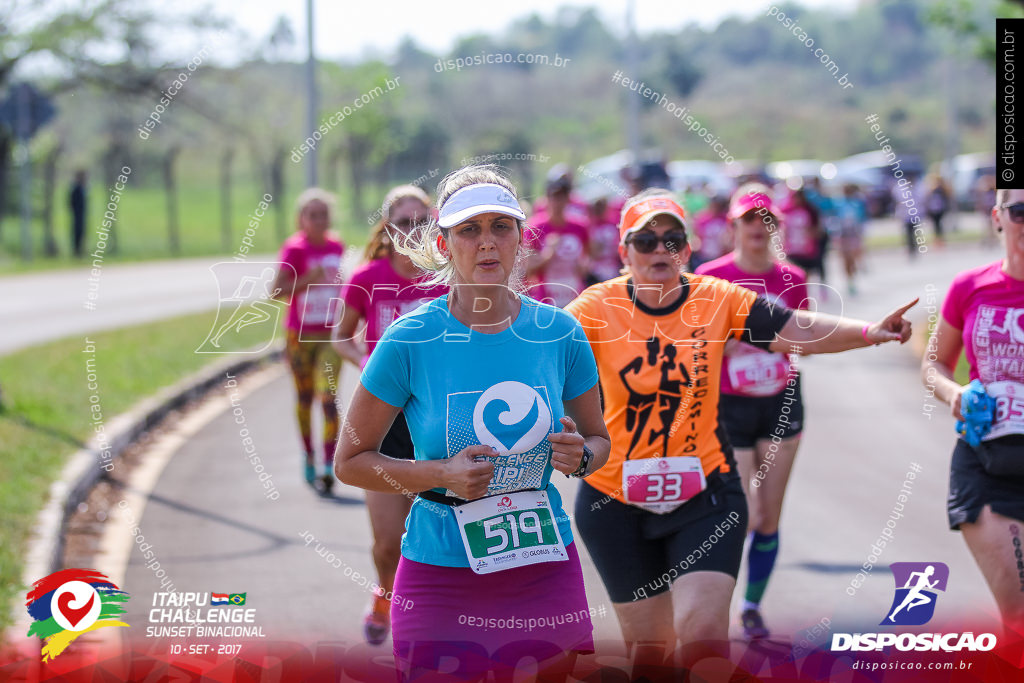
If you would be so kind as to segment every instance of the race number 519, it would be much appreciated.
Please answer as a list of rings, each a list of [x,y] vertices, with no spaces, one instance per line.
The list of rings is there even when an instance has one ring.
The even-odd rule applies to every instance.
[[[558,542],[553,520],[548,510],[544,508],[536,508],[511,512],[480,520],[474,524],[467,525],[466,532],[474,557],[484,557],[505,551],[521,549],[544,545],[552,545]]]

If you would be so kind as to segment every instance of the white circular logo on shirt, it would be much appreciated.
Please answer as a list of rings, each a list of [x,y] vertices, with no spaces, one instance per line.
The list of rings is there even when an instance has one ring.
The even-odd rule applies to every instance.
[[[547,436],[552,422],[551,412],[543,397],[532,387],[517,381],[505,381],[494,385],[483,392],[475,405],[473,415],[473,428],[480,443],[494,448],[502,455],[529,451]]]

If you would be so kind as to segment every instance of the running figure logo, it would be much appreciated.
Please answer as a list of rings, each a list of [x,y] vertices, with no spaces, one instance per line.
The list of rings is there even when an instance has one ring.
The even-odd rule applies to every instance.
[[[923,625],[933,617],[937,595],[936,591],[945,591],[950,573],[947,564],[937,562],[899,562],[890,564],[896,586],[894,599],[887,615],[880,625]]]
[[[626,428],[633,434],[626,454],[628,458],[647,431],[647,446],[653,445],[656,441],[661,440],[660,454],[668,453],[668,439],[672,432],[672,425],[680,406],[684,392],[683,387],[691,387],[691,378],[684,364],[676,361],[677,349],[671,342],[667,342],[662,350],[659,338],[651,338],[646,343],[646,364],[643,354],[634,358],[620,370],[619,377],[629,394],[626,410]],[[650,373],[644,373],[645,365],[659,370],[659,382],[657,386],[640,386],[643,377],[650,378]],[[648,422],[656,409],[661,428],[647,430]]]
[[[212,265],[211,269],[217,281],[219,296],[217,316],[206,338],[195,353],[257,353],[269,347],[273,341],[281,314],[287,303],[273,299],[274,292],[270,291],[276,277],[278,263],[250,263],[223,262]],[[239,335],[243,329],[255,325],[260,332],[260,336],[268,341],[260,349],[235,350],[227,351],[223,348],[226,340]],[[252,275],[254,266],[263,266],[258,275]]]

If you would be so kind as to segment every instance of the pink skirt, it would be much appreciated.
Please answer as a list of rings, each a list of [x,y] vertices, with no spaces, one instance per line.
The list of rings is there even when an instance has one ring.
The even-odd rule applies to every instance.
[[[400,558],[393,591],[402,600],[393,602],[391,615],[395,660],[401,680],[420,680],[421,675],[440,674],[448,679],[479,677],[480,673],[558,659],[570,654],[594,652],[593,631],[580,563],[574,542],[565,547],[569,557],[567,561],[542,563],[483,575],[475,574],[470,568],[437,566]]]

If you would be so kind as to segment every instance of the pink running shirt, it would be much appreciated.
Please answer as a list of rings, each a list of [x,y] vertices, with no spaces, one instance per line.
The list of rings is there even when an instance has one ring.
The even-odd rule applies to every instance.
[[[424,303],[447,293],[449,288],[444,285],[426,286],[416,281],[404,278],[395,271],[387,256],[364,264],[355,270],[342,295],[345,305],[355,309],[366,322],[365,338],[368,358],[385,330],[394,320]]]
[[[285,322],[286,329],[300,331],[304,333],[327,333],[338,321],[339,308],[336,301],[340,292],[340,278],[341,258],[344,252],[344,246],[340,239],[332,233],[327,233],[325,243],[321,245],[312,245],[301,230],[289,237],[282,247],[279,258],[281,263],[294,269],[295,277],[300,278],[308,271],[318,265],[324,269],[324,277],[320,282],[312,283],[302,291],[296,291],[293,295]]]
[[[773,396],[785,389],[790,371],[790,364],[784,354],[771,352],[741,343],[733,354],[724,358],[722,366],[721,393],[758,397]],[[697,274],[709,275],[738,284],[766,298],[772,303],[780,303],[792,309],[806,308],[807,286],[806,275],[802,269],[789,263],[775,263],[770,271],[763,273],[748,273],[735,265],[735,252],[730,253],[702,265],[696,270]]]

